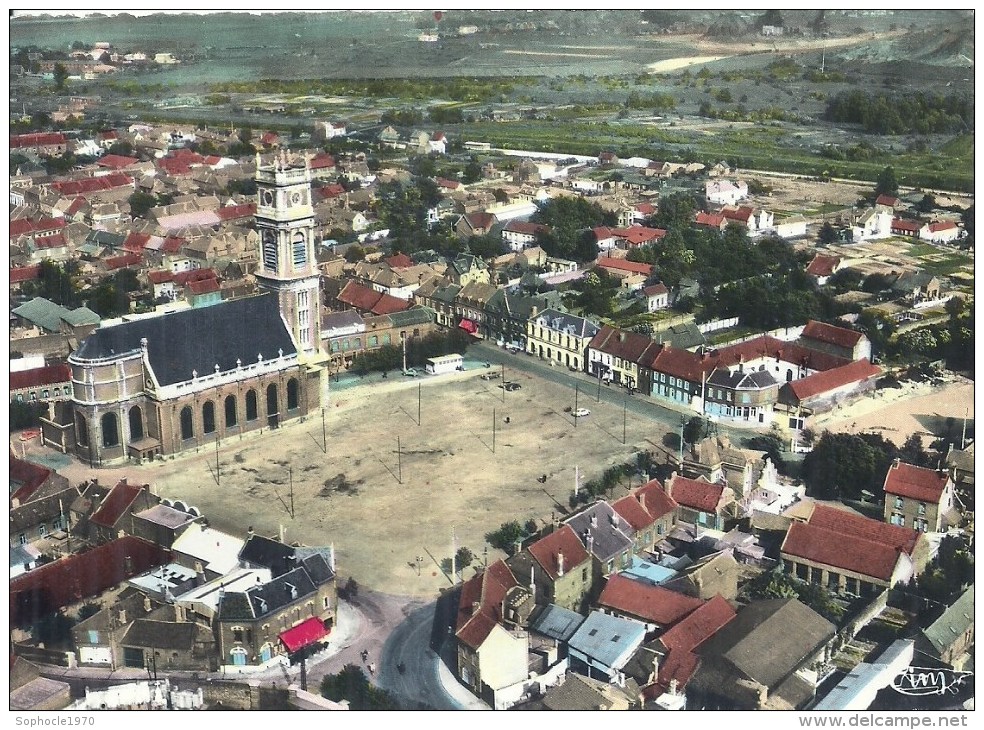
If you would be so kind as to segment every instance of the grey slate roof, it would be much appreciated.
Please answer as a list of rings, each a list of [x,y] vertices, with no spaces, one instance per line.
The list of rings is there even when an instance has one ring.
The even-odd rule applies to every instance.
[[[583,511],[565,520],[564,523],[570,526],[587,549],[588,545],[587,537],[589,533],[593,540],[590,552],[603,563],[624,551],[632,549],[635,531],[624,519],[620,518],[608,502],[600,501],[591,505]],[[618,526],[613,525],[612,518],[617,518]],[[596,525],[591,524],[592,517],[596,518]]]
[[[284,355],[296,355],[296,348],[281,315],[277,298],[270,293],[256,296],[230,300],[208,307],[184,310],[98,329],[83,342],[73,357],[81,359],[103,358],[139,350],[142,339],[146,338],[150,365],[160,384],[167,385],[190,380],[194,370],[201,376],[213,374],[216,364],[222,372],[237,368],[237,359],[245,366],[256,363],[260,354],[266,360],[278,358],[281,350]]]
[[[245,593],[237,592],[226,592],[221,597],[218,606],[218,618],[223,621],[230,620],[253,620],[255,616],[252,605],[248,599]]]
[[[699,648],[701,657],[716,656],[725,660],[741,673],[769,688],[775,688],[791,674],[799,669],[803,662],[835,635],[834,625],[794,598],[755,601],[741,609],[736,617]]]
[[[975,589],[972,584],[943,614],[943,615],[923,631],[924,636],[937,652],[943,653],[974,624],[974,601]]]
[[[364,324],[364,321],[360,313],[355,310],[348,310],[344,311],[327,313],[322,317],[321,326],[323,332],[338,328]]]
[[[707,343],[704,336],[693,322],[671,325],[669,328],[655,332],[652,336],[654,340],[678,349],[691,349]]]
[[[530,624],[531,630],[556,640],[566,642],[571,638],[584,621],[585,617],[575,612],[553,604],[548,604]]]
[[[168,650],[190,650],[194,645],[194,641],[197,633],[196,624],[189,622],[171,622],[142,619],[138,619],[130,625],[120,643],[124,646],[129,646]]]
[[[268,568],[275,577],[287,572],[295,567],[295,548],[275,540],[258,535],[253,535],[248,538],[240,551],[239,556],[240,561],[250,566]]]
[[[769,371],[733,372],[720,368],[713,372],[707,380],[708,385],[712,385],[737,389],[744,388],[761,389],[778,383]]]
[[[537,314],[534,323],[538,326],[547,327],[555,331],[580,337],[593,338],[601,328],[597,324],[587,319],[553,309],[547,309]]]
[[[245,593],[247,600],[251,605],[253,613],[257,618],[276,611],[297,601],[315,592],[316,587],[307,571],[302,567],[298,567],[266,583],[248,589]]]
[[[387,316],[395,327],[402,327],[414,325],[428,324],[434,322],[436,314],[432,308],[419,305],[403,311],[389,313]]]

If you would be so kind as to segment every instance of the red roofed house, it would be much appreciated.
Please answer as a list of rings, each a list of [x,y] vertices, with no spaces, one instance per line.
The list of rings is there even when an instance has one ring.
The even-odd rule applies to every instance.
[[[10,136],[10,149],[33,149],[37,154],[50,156],[63,154],[67,148],[67,139],[63,133],[59,132],[52,133],[32,133]]]
[[[278,146],[280,143],[280,136],[275,132],[269,131],[262,134],[260,138],[260,144],[267,149]]]
[[[618,279],[621,286],[633,291],[640,289],[644,286],[646,280],[652,273],[652,265],[639,262],[634,262],[624,259],[609,257],[599,257],[596,262],[596,267],[610,276]]]
[[[508,558],[507,562],[514,575],[520,576],[525,585],[531,577],[535,601],[539,604],[553,604],[578,612],[584,611],[593,586],[593,567],[591,557],[571,527],[565,525]]]
[[[923,225],[921,222],[909,219],[893,218],[891,225],[891,232],[893,235],[906,236],[918,238]]]
[[[657,678],[653,684],[643,687],[643,696],[648,700],[660,701],[660,697],[666,693],[677,695],[684,692],[687,684],[699,665],[699,657],[695,650],[735,617],[737,612],[722,596],[716,595],[659,636]]]
[[[662,541],[676,523],[678,508],[677,503],[667,494],[658,480],[653,479],[612,503],[613,510],[635,530],[634,540],[636,552],[643,552],[652,550],[656,544]]]
[[[642,288],[642,294],[646,301],[648,312],[654,312],[669,306],[669,291],[665,285],[661,282]]]
[[[806,377],[786,383],[780,387],[778,401],[790,413],[799,416],[827,412],[839,405],[846,399],[873,390],[882,371],[878,366],[872,364],[865,358],[848,364],[812,374]]]
[[[528,247],[536,245],[538,234],[543,233],[545,234],[550,232],[550,227],[542,224],[511,220],[503,228],[501,233],[503,241],[507,243],[513,251],[520,251]]]
[[[160,503],[160,498],[152,494],[148,485],[141,486],[128,484],[124,477],[117,485],[113,487],[89,518],[89,538],[97,543],[107,542],[130,532],[132,526],[131,515]]]
[[[718,366],[718,359],[714,354],[704,353],[700,354],[662,344],[656,349],[651,351],[652,355],[648,363],[643,363],[640,368],[642,391],[655,398],[662,399],[692,407],[701,396],[706,379]]]
[[[820,254],[816,254],[806,269],[806,273],[817,280],[818,285],[825,285],[829,279],[838,269],[841,262],[841,258],[837,256],[828,256]]]
[[[143,263],[143,259],[140,254],[130,252],[122,255],[108,258],[102,260],[103,265],[107,271],[114,271],[125,268],[140,267]]]
[[[9,386],[9,402],[24,402],[70,400],[72,394],[71,379],[71,372],[68,364],[53,365],[10,373]]]
[[[716,213],[706,213],[701,211],[696,214],[695,223],[700,226],[711,228],[722,231],[727,227],[729,221],[722,214]]]
[[[108,154],[100,158],[97,162],[97,166],[103,168],[113,170],[121,170],[139,163],[139,159],[115,154]]]
[[[47,468],[15,457],[11,455],[9,459],[9,543],[11,547],[28,544],[66,527],[69,519],[69,506],[78,494],[66,478]]]
[[[926,224],[919,230],[919,239],[937,243],[948,243],[957,240],[961,234],[961,230],[955,222],[951,221],[940,221],[932,223]]]
[[[872,356],[871,342],[863,333],[853,330],[812,320],[807,323],[798,339],[798,343],[813,350],[827,353],[854,361],[866,358],[870,361]]]
[[[734,223],[746,228],[750,236],[759,235],[764,231],[773,228],[774,218],[772,213],[763,209],[757,210],[750,206],[726,206],[718,212],[724,217],[728,224]]]
[[[639,368],[651,362],[662,346],[646,335],[621,330],[605,324],[588,344],[588,372],[594,376],[611,380],[632,390],[639,386]]]
[[[475,212],[462,215],[457,220],[454,225],[455,232],[461,237],[466,238],[477,235],[484,235],[489,233],[496,221],[495,215],[485,212]]]
[[[925,535],[915,530],[892,525],[865,517],[854,512],[817,503],[806,522],[793,522],[779,551],[784,571],[804,581],[821,585],[832,591],[857,595],[872,595],[880,590],[909,580],[924,568],[929,558],[929,547]]]
[[[345,285],[337,296],[337,301],[342,305],[356,310],[363,314],[389,314],[408,309],[413,301],[401,299],[385,293],[377,291],[350,280]]]
[[[486,570],[467,581],[461,586],[455,632],[457,643],[457,665],[458,675],[464,684],[484,699],[494,698],[495,691],[528,679],[528,661],[529,639],[526,631],[513,632],[504,625],[511,607],[525,594],[526,599],[531,598],[519,584],[504,561],[498,560],[488,566]]]
[[[19,290],[21,284],[28,281],[33,281],[39,279],[40,269],[40,264],[36,265],[20,267],[14,267],[9,269],[9,281],[11,290],[15,291]]]
[[[959,515],[954,508],[954,483],[948,473],[903,463],[897,458],[889,468],[884,484],[885,500],[885,522],[903,527],[909,526],[920,532],[943,532],[959,523]]]
[[[702,475],[694,480],[674,473],[666,483],[667,494],[679,505],[678,521],[698,526],[719,530],[725,529],[725,519],[735,517],[738,506],[733,489],[724,483],[711,483]]]
[[[664,588],[614,574],[608,577],[606,584],[597,601],[598,607],[607,613],[636,620],[646,624],[647,632],[663,629],[675,624],[702,605],[704,601]]]
[[[896,197],[883,194],[876,197],[875,205],[893,210],[900,205],[900,200]]]
[[[85,552],[68,556],[30,571],[10,581],[10,625],[21,626],[33,623],[39,618],[59,609],[98,595],[130,578],[167,563],[169,551],[140,538],[125,536]]]

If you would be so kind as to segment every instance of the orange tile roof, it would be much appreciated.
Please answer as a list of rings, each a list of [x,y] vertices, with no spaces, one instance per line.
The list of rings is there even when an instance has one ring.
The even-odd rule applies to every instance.
[[[710,483],[703,479],[692,479],[677,475],[672,480],[667,482],[667,491],[678,505],[707,513],[715,513],[723,495],[725,485]]]
[[[574,569],[589,559],[589,555],[573,530],[569,525],[565,525],[559,529],[542,538],[528,547],[528,551],[553,580],[559,577],[558,569],[560,560],[559,556],[563,555],[565,572]]]
[[[901,462],[890,466],[885,480],[884,487],[885,493],[913,499],[924,502],[938,504],[949,481],[949,476],[945,473],[905,463]]]
[[[883,371],[877,366],[873,365],[865,358],[842,366],[816,373],[801,379],[789,382],[786,386],[799,402],[817,395],[843,386],[876,377]]]
[[[611,575],[598,599],[598,605],[662,626],[668,626],[676,623],[701,606],[704,601],[659,586],[655,586],[618,575]]]

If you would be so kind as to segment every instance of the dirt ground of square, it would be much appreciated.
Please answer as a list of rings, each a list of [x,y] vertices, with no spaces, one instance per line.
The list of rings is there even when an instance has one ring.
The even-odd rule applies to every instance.
[[[581,392],[578,405],[592,411],[576,425],[565,407],[574,407],[574,390],[524,374],[510,373],[506,377],[521,384],[520,390],[503,395],[499,380],[483,381],[475,371],[426,380],[421,388],[421,425],[417,426],[418,387],[407,380],[337,394],[338,400],[326,410],[328,453],[323,452],[321,415],[255,436],[222,442],[218,455],[218,481],[215,476],[216,453],[212,448],[157,465],[128,469],[131,479],[152,482],[162,496],[184,500],[200,509],[214,527],[242,535],[249,525],[259,534],[275,535],[283,525],[287,540],[312,545],[335,543],[339,572],[377,590],[408,595],[431,594],[448,583],[437,564],[451,554],[453,528],[457,546],[467,546],[481,561],[485,534],[509,519],[546,521],[567,506],[579,466],[581,483],[661,442],[666,429],[652,420],[627,412],[625,445],[622,441],[623,409]],[[416,557],[423,557],[421,573],[418,577]],[[501,556],[490,548],[489,560]],[[496,424],[493,454],[493,412]]]

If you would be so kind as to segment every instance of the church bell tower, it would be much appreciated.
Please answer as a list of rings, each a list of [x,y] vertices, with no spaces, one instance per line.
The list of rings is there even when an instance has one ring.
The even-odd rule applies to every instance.
[[[262,165],[258,154],[256,171],[257,195],[256,226],[260,241],[260,262],[255,274],[261,290],[276,293],[282,314],[297,344],[299,354],[316,357],[320,352],[320,277],[315,258],[314,215],[311,196],[311,173],[307,160],[289,160],[286,151],[281,151],[271,164]]]

